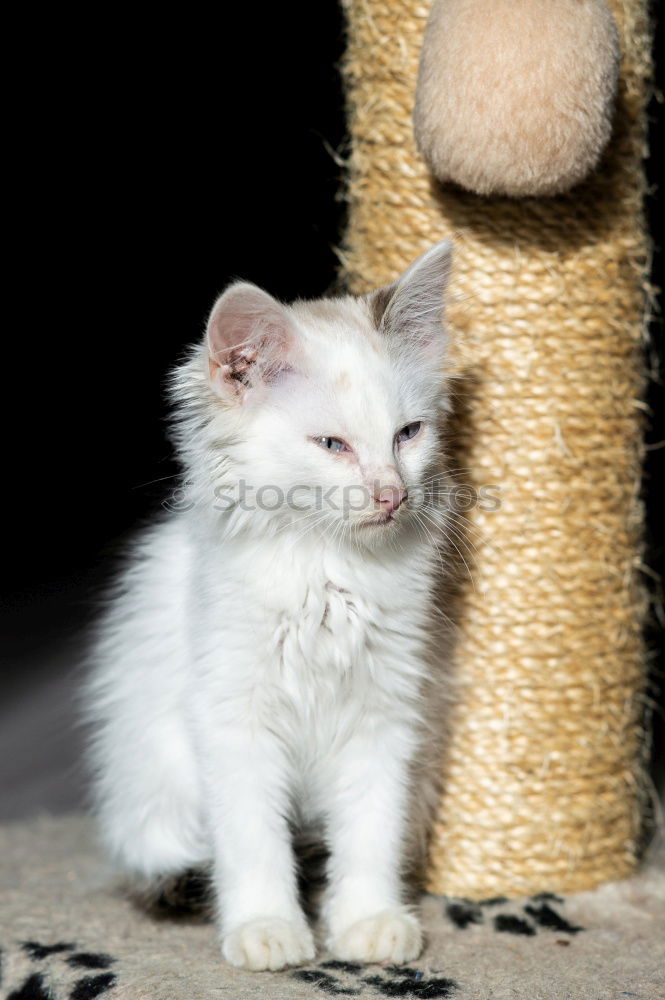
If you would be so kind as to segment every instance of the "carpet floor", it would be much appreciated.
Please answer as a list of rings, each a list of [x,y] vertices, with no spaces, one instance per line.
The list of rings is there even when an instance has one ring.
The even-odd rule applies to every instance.
[[[213,925],[147,917],[124,898],[97,845],[91,820],[74,815],[0,826],[0,996],[9,1000],[196,1000],[305,1000],[355,996],[365,1000],[393,997],[462,1000],[658,1000],[665,997],[665,845],[655,849],[639,876],[566,898],[548,895],[513,901],[489,900],[481,905],[429,895],[421,900],[428,945],[419,960],[408,967],[360,966],[332,961],[322,950],[312,965],[279,973],[248,973],[230,968],[220,958]]]

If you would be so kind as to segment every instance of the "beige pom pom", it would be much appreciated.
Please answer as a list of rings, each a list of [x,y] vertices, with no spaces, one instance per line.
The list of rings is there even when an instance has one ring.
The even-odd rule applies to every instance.
[[[414,118],[417,145],[433,173],[442,181],[453,181],[475,193],[517,196],[557,194],[580,182],[596,165],[609,138],[620,56],[616,25],[605,0],[434,0],[423,41]]]

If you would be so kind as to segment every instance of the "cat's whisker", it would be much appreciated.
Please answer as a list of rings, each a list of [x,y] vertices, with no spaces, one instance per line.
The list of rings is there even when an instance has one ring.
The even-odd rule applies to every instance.
[[[439,473],[435,473],[435,475],[440,474],[446,475],[450,475],[461,472],[470,472],[474,471],[472,466],[450,466],[443,470]]]
[[[452,524],[448,522],[446,525],[447,530],[457,539],[464,548],[470,559],[474,560],[478,553],[478,548],[472,540],[463,532]]]
[[[464,535],[470,533],[476,537],[479,542],[490,543],[483,534],[476,529],[473,523],[464,518],[451,508],[447,506],[442,507],[433,505],[424,505],[423,509],[427,511],[432,516],[440,519],[440,523],[442,527],[447,528],[451,526],[453,522],[463,520],[462,526],[464,530]]]
[[[135,485],[130,488],[133,490],[138,490],[155,484],[173,479],[182,479],[182,473],[178,472],[142,483]]]
[[[312,508],[311,510],[298,512],[298,516],[285,521],[276,528],[274,534],[276,536],[284,531],[299,525],[304,521],[321,512],[318,508]]]
[[[326,511],[321,512],[319,511],[315,511],[312,513],[319,513],[320,517],[312,521],[308,524],[305,527],[294,539],[294,543],[299,542],[309,533],[319,526],[325,524],[325,522],[331,519],[330,513]]]
[[[286,520],[275,528],[272,537],[276,537],[289,530],[295,530],[295,536],[294,541],[298,541],[325,519],[328,513],[317,508],[313,508],[308,511],[298,512],[298,517],[294,517]],[[322,515],[317,519],[315,515]]]
[[[448,523],[451,518],[464,522],[464,531],[473,535],[477,538],[479,542],[491,549],[495,554],[504,558],[508,558],[507,554],[500,545],[493,543],[487,535],[480,531],[471,519],[460,513],[450,508],[445,508],[445,514],[433,507],[429,507],[430,512],[445,517]],[[473,545],[477,552],[477,546]]]
[[[344,537],[345,527],[345,523],[341,517],[338,521],[339,528],[339,532],[337,534],[337,549],[339,553],[341,550],[341,545]]]
[[[351,525],[351,530],[350,534],[353,539],[356,552],[360,555],[362,551],[360,543],[360,537],[361,525],[354,521]]]
[[[440,545],[434,537],[432,533],[425,523],[420,514],[416,513],[416,519],[425,532],[433,546],[435,552],[439,561],[440,569],[442,575],[445,574],[445,570],[442,557],[441,556]]]
[[[441,479],[451,480],[457,475],[467,474],[470,475],[474,472],[469,468],[461,468],[456,470],[454,469],[448,470],[433,474],[428,477],[426,477],[422,480],[423,486]],[[460,484],[463,485],[471,485],[469,484]]]
[[[450,518],[445,518],[438,512],[429,510],[427,513],[430,519],[435,521],[439,525],[440,529],[448,534],[454,535],[464,547],[470,558],[474,558],[478,554],[479,549],[472,539],[470,539],[466,533],[458,528],[451,522]]]
[[[479,530],[475,524],[471,520],[460,513],[455,511],[451,511],[450,516],[462,522],[466,532],[471,532],[477,538],[479,542],[491,549],[495,554],[508,559],[508,553],[497,543],[492,542],[488,536]]]
[[[471,583],[475,592],[475,582],[469,566],[463,554],[455,542],[453,538],[449,536],[450,543],[458,554],[467,571]],[[429,512],[423,511],[424,516],[429,519],[435,525],[438,523],[430,516]],[[453,531],[458,538],[457,533]]]
[[[458,624],[448,615],[442,609],[439,604],[433,603],[430,609],[430,613],[441,618],[446,625],[455,630]]]

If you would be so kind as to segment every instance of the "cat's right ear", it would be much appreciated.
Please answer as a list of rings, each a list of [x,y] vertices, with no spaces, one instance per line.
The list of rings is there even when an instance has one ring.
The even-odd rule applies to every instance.
[[[452,252],[453,248],[451,240],[444,240],[434,245],[417,259],[395,282],[375,291],[368,296],[369,309],[376,327],[388,337],[402,353],[419,356],[426,360],[439,360],[446,347],[446,336],[443,320],[445,299],[451,272]]]
[[[207,324],[208,367],[211,386],[223,399],[241,401],[249,390],[260,384],[268,384],[289,369],[295,337],[293,325],[286,309],[270,295],[251,283],[237,282],[230,286],[216,301]]]

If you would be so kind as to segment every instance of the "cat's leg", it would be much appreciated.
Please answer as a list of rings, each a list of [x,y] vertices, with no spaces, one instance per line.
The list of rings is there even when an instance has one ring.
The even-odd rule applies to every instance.
[[[227,724],[207,731],[206,752],[208,757],[210,818],[214,844],[214,882],[218,906],[223,956],[233,965],[253,970],[277,970],[289,965],[298,965],[313,959],[315,954],[313,937],[299,904],[295,862],[287,816],[290,810],[288,766],[277,739],[265,730],[251,727],[231,727]]]
[[[422,932],[417,918],[403,902],[401,872],[408,797],[409,746],[412,735],[405,727],[375,720],[367,723],[363,733],[355,735],[335,759],[335,770],[330,792],[328,832],[331,854],[329,869],[329,887],[325,913],[329,931],[328,946],[338,958],[351,961],[404,963],[415,958],[422,949]]]

